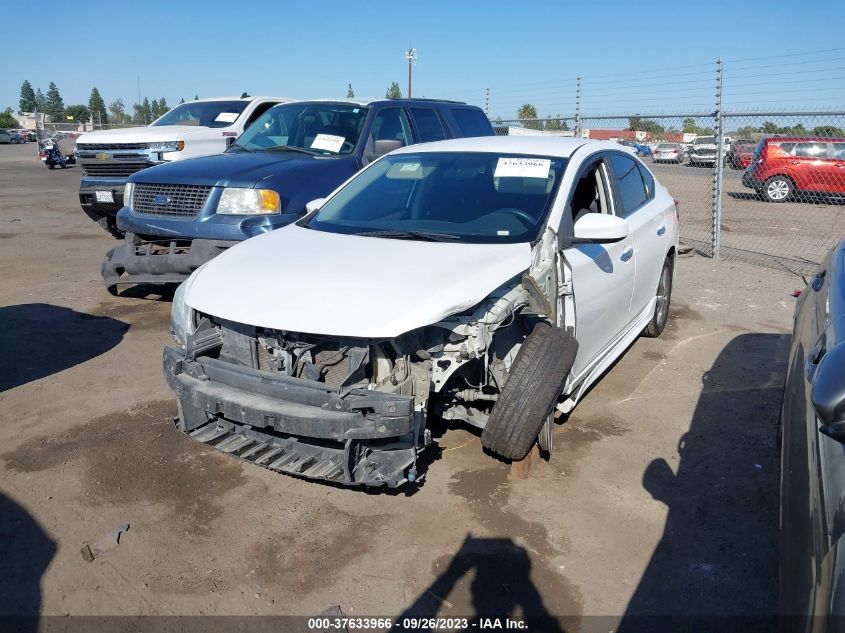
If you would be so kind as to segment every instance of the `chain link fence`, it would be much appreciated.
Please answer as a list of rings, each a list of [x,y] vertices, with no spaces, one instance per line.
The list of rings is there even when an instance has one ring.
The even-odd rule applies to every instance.
[[[497,135],[554,135],[614,141],[632,147],[680,204],[682,241],[702,254],[780,268],[803,274],[812,273],[825,254],[845,233],[845,112],[815,112],[721,113],[691,112],[641,115],[629,114],[572,116],[492,121]]]

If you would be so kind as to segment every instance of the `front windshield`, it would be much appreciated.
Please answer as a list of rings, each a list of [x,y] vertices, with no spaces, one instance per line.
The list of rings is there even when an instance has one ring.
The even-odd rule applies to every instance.
[[[372,235],[377,237],[482,243],[510,243],[531,241],[538,236],[555,195],[567,163],[563,158],[492,153],[426,152],[427,153],[389,155],[362,172],[303,224],[309,228],[334,233]]]
[[[228,151],[252,151],[297,150],[320,155],[340,155],[352,153],[361,134],[368,108],[353,104],[307,103],[293,103],[273,107],[266,112],[238,138],[235,145]]]
[[[204,101],[184,103],[169,111],[150,125],[157,126],[188,125],[212,128],[228,127],[236,121],[246,107],[249,102],[244,100],[236,101]]]
[[[716,145],[716,138],[712,136],[708,136],[706,137],[698,137],[695,142],[695,144],[702,145],[707,144]]]

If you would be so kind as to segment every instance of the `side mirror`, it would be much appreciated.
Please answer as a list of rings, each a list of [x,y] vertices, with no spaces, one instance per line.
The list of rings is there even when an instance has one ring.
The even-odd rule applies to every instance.
[[[615,243],[629,236],[629,226],[623,218],[601,213],[587,213],[575,222],[574,229],[574,243]]]
[[[397,149],[398,149],[404,145],[402,141],[398,140],[375,140],[373,147],[373,159],[377,158]]]
[[[820,423],[819,431],[840,442],[845,443],[845,342],[840,342],[827,351],[822,358],[816,370],[811,389],[811,402]]]
[[[327,198],[318,198],[311,201],[306,204],[306,212],[311,213],[321,208],[325,202]]]

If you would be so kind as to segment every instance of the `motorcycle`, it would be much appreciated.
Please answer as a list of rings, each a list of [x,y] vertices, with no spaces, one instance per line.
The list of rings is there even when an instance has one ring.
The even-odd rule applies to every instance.
[[[62,153],[57,142],[52,139],[47,139],[41,143],[39,154],[40,160],[45,163],[48,169],[54,169],[57,165],[63,169],[66,168],[68,164],[72,164],[76,162],[73,154],[66,156]]]

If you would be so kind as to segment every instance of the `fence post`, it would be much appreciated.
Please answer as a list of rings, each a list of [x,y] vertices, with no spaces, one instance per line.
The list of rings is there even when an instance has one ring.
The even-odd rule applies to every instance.
[[[717,153],[714,165],[713,186],[713,211],[712,254],[714,259],[720,259],[721,235],[722,200],[724,157],[724,138],[722,104],[723,70],[723,63],[721,57],[717,62],[716,91],[715,110],[714,114],[715,122],[715,129],[717,140]]]
[[[582,136],[581,123],[580,111],[581,91],[581,80],[580,76],[576,78],[576,91],[575,114],[575,136],[579,138]]]
[[[485,106],[485,114],[488,118],[489,120],[490,113],[489,109],[490,101],[490,89],[486,87]]]

